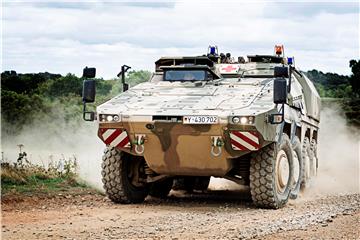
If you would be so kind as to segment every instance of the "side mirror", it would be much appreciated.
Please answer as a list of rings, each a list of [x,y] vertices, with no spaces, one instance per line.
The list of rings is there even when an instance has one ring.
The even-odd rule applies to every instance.
[[[95,84],[95,80],[84,80],[83,84],[82,99],[84,103],[93,103],[95,100],[96,91]]]
[[[282,78],[275,78],[274,81],[273,95],[273,99],[275,104],[282,104],[286,103],[287,97],[287,84],[286,79]]]
[[[288,67],[281,67],[277,66],[275,67],[274,68],[274,77],[277,78],[281,77],[286,78],[290,77],[289,76],[289,71]]]
[[[96,75],[96,68],[91,68],[85,67],[83,70],[83,78],[94,78]]]

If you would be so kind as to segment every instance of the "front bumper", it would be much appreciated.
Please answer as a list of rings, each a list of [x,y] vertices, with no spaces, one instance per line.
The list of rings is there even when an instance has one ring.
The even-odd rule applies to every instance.
[[[242,127],[222,124],[204,125],[191,125],[178,123],[164,122],[124,122],[117,126],[113,124],[107,125],[106,123],[100,124],[98,135],[103,140],[105,144],[112,146],[134,155],[142,155],[151,169],[160,174],[183,175],[190,175],[199,176],[203,175],[224,176],[232,167],[232,163],[231,159],[237,158],[252,151],[256,151],[260,148],[263,141],[260,135],[253,126]],[[217,144],[213,139],[220,139],[221,144]],[[140,143],[142,146],[143,152],[138,151]],[[219,150],[221,154],[215,156],[214,152],[219,154]],[[141,141],[138,140],[141,135]],[[148,124],[152,125],[151,129]]]

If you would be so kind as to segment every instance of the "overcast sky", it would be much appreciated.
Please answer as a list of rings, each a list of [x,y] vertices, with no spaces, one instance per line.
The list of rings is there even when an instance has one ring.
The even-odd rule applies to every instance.
[[[284,44],[286,56],[295,56],[296,66],[303,70],[318,69],[322,71],[349,74],[349,59],[359,59],[359,2],[303,2],[299,3],[260,1],[221,1],[217,2],[203,1],[159,2],[147,3],[141,2],[129,3],[121,1],[81,1],[77,2],[33,1],[29,3],[25,1],[5,1],[2,10],[2,70],[15,70],[19,72],[49,72],[65,74],[70,72],[80,76],[84,66],[96,66],[100,77],[111,78],[118,73],[122,64],[130,65],[135,69],[145,69],[153,71],[155,60],[162,56],[175,55],[200,55],[206,53],[209,44],[218,46],[221,52],[231,52],[233,56],[256,54],[272,54],[274,45],[279,43]]]

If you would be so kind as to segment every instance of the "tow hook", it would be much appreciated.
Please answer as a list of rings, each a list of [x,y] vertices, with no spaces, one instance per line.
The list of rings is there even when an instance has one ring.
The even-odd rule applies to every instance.
[[[144,147],[145,137],[147,137],[143,134],[135,134],[135,141],[133,143],[135,146],[135,151],[138,155],[142,155],[144,152]]]
[[[217,157],[221,155],[222,153],[222,146],[224,145],[224,141],[222,140],[221,136],[212,136],[211,139],[212,143],[211,150],[211,155],[215,157]],[[215,149],[215,148],[217,148],[216,152]]]

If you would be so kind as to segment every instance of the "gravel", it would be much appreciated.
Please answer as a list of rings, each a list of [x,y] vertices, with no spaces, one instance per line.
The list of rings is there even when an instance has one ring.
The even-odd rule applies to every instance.
[[[258,209],[246,198],[236,191],[231,193],[217,192],[187,195],[177,192],[173,192],[170,198],[163,200],[148,198],[144,204],[128,205],[116,205],[107,200],[103,201],[103,196],[91,194],[79,197],[73,196],[70,203],[68,198],[58,198],[56,202],[51,199],[39,199],[36,205],[27,206],[26,201],[15,206],[8,202],[2,208],[3,218],[2,235],[3,239],[122,239],[254,239],[258,239],[277,233],[298,230],[306,230],[314,226],[324,228],[328,228],[338,216],[349,216],[360,211],[360,194],[344,194],[325,196],[290,201],[288,205],[278,210]]]

